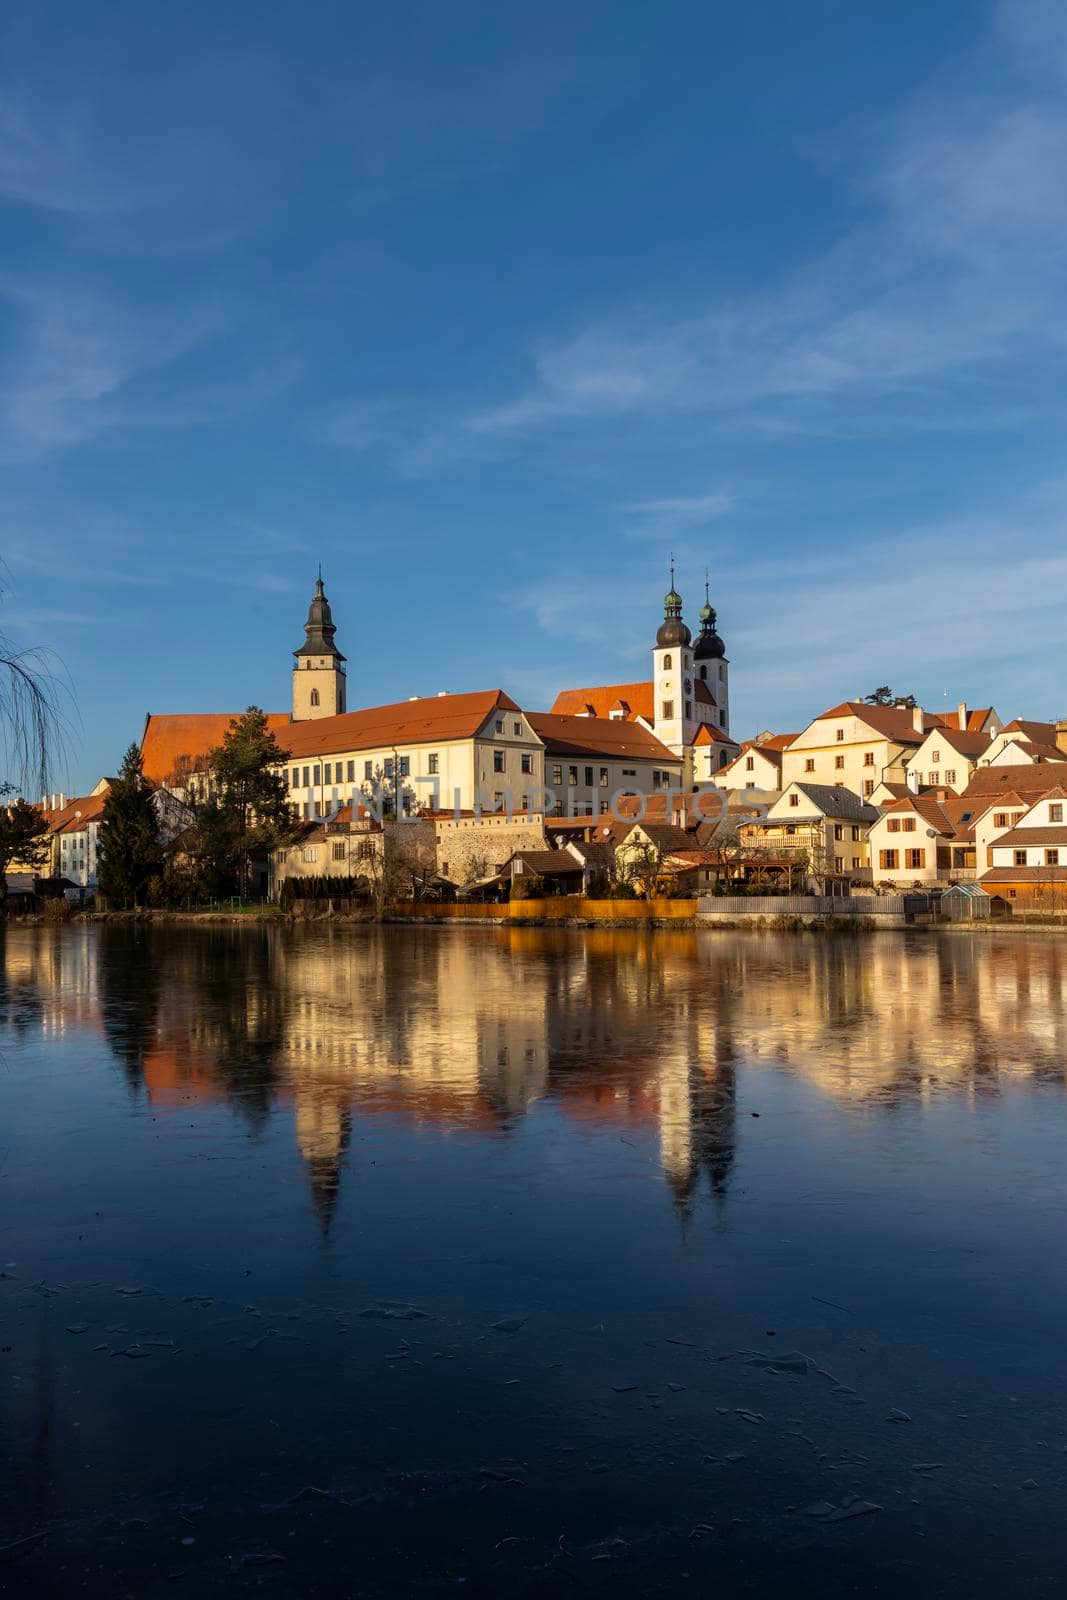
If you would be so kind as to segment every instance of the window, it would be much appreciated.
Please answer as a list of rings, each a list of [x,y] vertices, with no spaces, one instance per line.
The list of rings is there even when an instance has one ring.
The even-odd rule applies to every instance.
[[[515,737],[520,737],[522,730],[521,723],[517,721],[513,723],[513,733]]]
[[[320,696],[317,688],[312,688],[310,694],[310,706],[317,707],[320,703]]]
[[[493,770],[497,773],[503,773],[505,770],[505,752],[501,750],[494,750],[493,755]]]
[[[719,722],[721,727],[725,728],[726,724],[726,713],[724,708],[719,714]]]
[[[636,777],[636,769],[622,769],[622,777]]]
[[[575,764],[568,767],[568,785],[577,785],[579,780],[578,775],[578,768]]]
[[[955,769],[946,769],[944,776],[945,783],[949,785],[955,785],[957,776]]]
[[[795,792],[789,795],[789,803],[791,807],[799,807],[799,797]]]
[[[907,867],[911,869],[921,869],[925,867],[925,859],[926,853],[924,848],[909,848],[905,853]]]
[[[874,767],[874,756],[873,752],[868,751],[864,753],[864,766],[870,767]]]
[[[303,850],[302,854],[303,862],[311,864],[317,862],[318,858],[318,852],[317,847],[308,847]]]
[[[939,781],[939,772],[936,770],[931,770],[928,775],[928,783],[931,785],[936,785]]]
[[[403,756],[399,758],[399,770],[401,778],[410,776],[410,756]]]
[[[671,720],[674,716],[674,708],[673,701],[666,700],[662,702],[662,710],[661,714],[663,720]]]
[[[312,806],[310,801],[305,801],[303,808],[303,816],[305,820],[310,819],[312,814]]]
[[[599,803],[599,811],[602,816],[607,813],[609,809],[609,805],[608,801],[601,799]]]
[[[328,762],[324,764],[324,781],[327,785],[331,783],[331,763]]]
[[[1059,863],[1059,852],[1058,848],[1047,848],[1045,851],[1045,864],[1049,866],[1057,866]]]
[[[1012,888],[1008,890],[1008,897],[1014,900],[1017,896],[1017,891]]]
[[[692,718],[692,705],[691,701],[687,700],[684,703],[684,716],[687,720]]]
[[[523,774],[531,775],[533,771],[533,758],[531,753],[525,752],[521,756],[521,770]]]
[[[901,820],[898,818],[891,818],[887,824],[887,831],[891,833],[898,833],[901,829]]]
[[[321,818],[324,814],[324,805],[322,801],[316,801],[314,804],[314,815]]]
[[[1063,803],[1052,803],[1049,807],[1049,819],[1050,823],[1062,823],[1063,819]]]
[[[1014,863],[1017,866],[1026,866],[1027,862],[1027,853],[1024,847],[1023,849],[1015,849],[1013,853]]]
[[[375,853],[373,841],[368,840],[363,840],[358,843],[356,853],[357,859],[363,861],[373,859]]]
[[[347,763],[347,781],[350,783],[354,782],[355,778],[355,761],[350,759]]]
[[[854,825],[851,829],[851,838],[854,843],[860,840],[860,831],[859,827]]]
[[[495,723],[495,729],[496,733],[502,735],[505,729],[504,719],[497,719]]]
[[[1007,826],[1008,818],[1005,812],[994,813],[994,826],[1003,828]]]
[[[607,787],[609,782],[609,770],[606,766],[599,769],[599,784],[601,788]]]
[[[495,810],[499,810],[503,808],[504,796],[502,791],[494,791],[493,804]]]
[[[312,780],[314,785],[317,786],[321,783],[321,768],[318,764],[313,767]]]
[[[815,771],[815,762],[813,758],[809,758],[805,760],[805,771],[810,773]]]
[[[332,859],[336,861],[344,861],[346,853],[346,847],[344,841],[335,841],[332,846]]]
[[[590,766],[586,766],[584,770],[584,777],[585,785],[590,787],[593,785],[594,777],[594,769]]]
[[[935,763],[939,763],[941,759],[941,754],[939,750],[932,750],[931,754],[931,758]]]
[[[881,870],[896,870],[898,866],[898,851],[894,849],[884,849],[879,852],[879,865]]]
[[[843,869],[843,858],[839,856],[834,856],[834,871],[840,873]]]
[[[552,765],[552,781],[553,785],[558,786],[562,784],[563,779],[562,775],[563,771],[561,763]]]
[[[835,736],[837,742],[844,742],[845,732],[844,728],[837,728]]]
[[[394,776],[394,761],[392,757],[387,757],[384,762],[383,767],[383,776],[390,779]]]
[[[664,655],[663,666],[664,671],[671,670],[673,663],[671,654]]]
[[[446,877],[449,875],[449,863],[446,861],[441,861],[440,866],[441,874]]]
[[[839,841],[843,839],[844,835],[843,825],[835,823],[833,831],[835,841]]]
[[[835,758],[835,769],[843,769],[845,765],[845,759],[843,755],[837,755]]]
[[[745,767],[746,771],[754,771],[754,757],[750,756],[746,758]]]
[[[439,772],[439,757],[438,753],[434,752],[428,755],[428,773],[431,775],[437,775]]]
[[[307,788],[310,784],[310,769],[306,765],[303,769],[303,787]]]
[[[364,764],[364,776],[365,780],[371,780],[373,776],[373,765],[372,761],[368,760]]]

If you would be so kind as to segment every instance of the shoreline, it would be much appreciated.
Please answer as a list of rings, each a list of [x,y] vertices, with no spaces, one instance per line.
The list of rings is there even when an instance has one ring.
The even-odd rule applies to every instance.
[[[820,913],[777,916],[705,913],[662,915],[524,915],[512,913],[507,905],[490,908],[464,907],[464,914],[458,916],[441,907],[441,915],[420,903],[419,911],[390,912],[381,918],[349,912],[325,912],[314,916],[295,916],[272,904],[231,911],[156,909],[80,912],[59,919],[40,914],[2,920],[5,926],[59,927],[89,924],[119,924],[226,927],[255,926],[312,927],[325,925],[341,927],[468,926],[477,927],[554,928],[587,931],[611,928],[724,932],[851,934],[894,932],[940,935],[1008,933],[1014,935],[1034,933],[1067,936],[1067,918],[1050,920],[1028,917],[906,923],[902,917],[878,915],[857,916]]]

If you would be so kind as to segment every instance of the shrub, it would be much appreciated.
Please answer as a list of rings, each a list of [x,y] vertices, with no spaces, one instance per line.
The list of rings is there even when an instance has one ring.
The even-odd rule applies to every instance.
[[[510,889],[510,898],[514,900],[531,900],[543,898],[545,894],[544,880],[540,876],[529,874],[524,874],[512,879]]]

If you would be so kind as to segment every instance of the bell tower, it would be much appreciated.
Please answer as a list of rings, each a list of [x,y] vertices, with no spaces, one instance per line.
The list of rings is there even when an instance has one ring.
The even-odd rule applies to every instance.
[[[682,619],[682,599],[674,587],[674,564],[671,560],[671,587],[664,601],[664,620],[658,630],[653,651],[653,722],[655,735],[680,758],[686,760],[698,728],[695,712],[695,698],[690,630]]]
[[[700,612],[700,629],[693,652],[698,679],[705,684],[714,702],[715,710],[707,720],[712,720],[722,733],[729,735],[729,662],[725,655],[725,645],[717,630],[717,617],[715,609],[711,606],[709,583],[705,581],[706,601]]]
[[[337,715],[346,711],[346,685],[345,658],[333,643],[336,629],[325,593],[320,570],[305,626],[305,643],[294,652],[295,662],[293,672],[293,721],[301,721]]]

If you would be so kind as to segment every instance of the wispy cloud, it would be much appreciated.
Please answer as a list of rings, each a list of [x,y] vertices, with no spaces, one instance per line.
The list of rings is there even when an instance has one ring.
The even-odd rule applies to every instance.
[[[520,394],[468,414],[462,425],[469,434],[515,442],[542,428],[599,427],[620,437],[632,420],[698,413],[720,426],[824,432],[835,427],[886,426],[887,416],[906,428],[922,427],[925,408],[933,418],[966,392],[966,410],[977,423],[985,410],[975,379],[997,379],[989,401],[1003,409],[1003,386],[1042,360],[1059,365],[1067,351],[1059,309],[1067,251],[1067,216],[1061,203],[1061,172],[1067,168],[1067,112],[1061,96],[1030,80],[1026,90],[977,101],[930,97],[907,110],[880,160],[857,189],[869,212],[821,258],[777,284],[744,297],[710,296],[706,310],[679,318],[647,309],[595,323],[562,343],[546,343],[536,357],[532,381]]]

